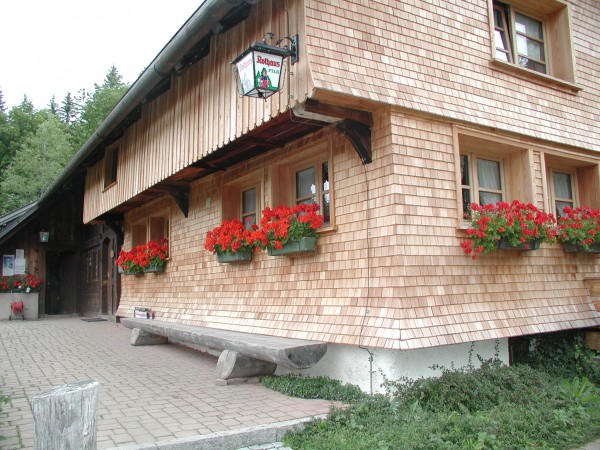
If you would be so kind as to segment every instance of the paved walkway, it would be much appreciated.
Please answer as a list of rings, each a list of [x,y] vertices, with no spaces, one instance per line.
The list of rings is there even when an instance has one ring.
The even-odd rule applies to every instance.
[[[11,399],[3,408],[7,416],[1,419],[0,434],[9,438],[0,442],[0,448],[8,450],[33,448],[33,422],[30,405],[31,396],[51,387],[73,382],[94,379],[100,382],[97,439],[99,449],[116,448],[135,450],[163,448],[178,449],[232,449],[280,441],[284,431],[310,417],[327,413],[331,404],[327,401],[291,398],[270,390],[259,384],[215,385],[216,358],[174,345],[135,347],[129,344],[130,330],[111,321],[85,322],[77,317],[63,316],[30,321],[0,321],[0,392]]]

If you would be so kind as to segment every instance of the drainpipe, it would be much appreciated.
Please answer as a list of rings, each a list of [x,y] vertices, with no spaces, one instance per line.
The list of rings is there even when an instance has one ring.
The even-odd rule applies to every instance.
[[[250,4],[257,4],[262,0],[205,0],[202,4],[171,39],[143,72],[109,114],[68,163],[52,184],[38,200],[41,205],[53,192],[58,190],[84,161],[89,157],[102,142],[140,103],[144,103],[146,96],[160,81],[170,76],[173,68],[193,46],[211,31],[220,29],[219,21],[232,9],[245,3]]]

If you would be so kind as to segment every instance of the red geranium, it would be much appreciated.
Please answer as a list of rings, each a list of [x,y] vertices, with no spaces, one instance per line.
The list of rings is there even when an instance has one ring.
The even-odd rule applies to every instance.
[[[0,280],[0,292],[8,292],[14,290],[19,290],[27,292],[33,292],[38,291],[43,281],[43,278],[37,278],[30,274],[19,274],[21,275],[7,276],[3,276]]]
[[[568,207],[563,208],[563,215],[558,220],[558,239],[562,242],[581,246],[588,250],[589,246],[600,244],[600,211],[597,209],[592,210],[589,206],[583,206],[575,209]]]
[[[204,244],[204,248],[209,251],[219,254],[230,253],[235,253],[239,251],[253,251],[257,244],[256,240],[260,238],[260,233],[258,233],[256,225],[253,225],[251,230],[247,229],[242,222],[237,219],[227,221],[223,221],[221,225],[207,232]]]
[[[164,267],[168,253],[167,239],[162,239],[160,245],[154,241],[150,241],[146,244],[139,245],[128,251],[121,250],[119,256],[114,263],[119,266],[127,273],[141,273],[145,267]]]
[[[260,244],[262,248],[268,247],[279,249],[285,244],[290,241],[295,241],[299,240],[303,237],[318,237],[317,230],[323,226],[323,217],[318,213],[320,209],[319,205],[315,203],[309,204],[301,204],[290,207],[281,205],[273,209],[268,207],[263,210],[260,225],[260,229],[261,235]]]
[[[555,219],[553,215],[544,212],[531,204],[524,204],[516,200],[511,203],[499,202],[495,204],[488,204],[481,206],[474,203],[470,205],[472,211],[471,218],[471,226],[467,231],[470,240],[462,241],[461,246],[465,253],[475,259],[481,254],[497,250],[499,239],[504,239],[514,246],[522,244],[526,249],[532,241],[546,242],[554,240],[556,236]]]

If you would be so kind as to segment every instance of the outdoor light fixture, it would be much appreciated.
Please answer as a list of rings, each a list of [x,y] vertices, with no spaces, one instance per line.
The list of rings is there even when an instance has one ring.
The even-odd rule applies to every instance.
[[[246,50],[234,60],[230,63],[235,64],[242,95],[257,98],[265,99],[278,92],[280,85],[280,81],[284,58],[290,57],[291,65],[298,61],[298,41],[299,37],[297,34],[291,37],[285,37],[278,40],[275,47],[266,43],[267,36],[272,39],[275,35],[272,33],[267,33],[263,42],[255,42]],[[290,49],[286,46],[280,48],[279,46],[283,40],[290,40]]]
[[[45,243],[49,242],[49,238],[50,232],[46,231],[42,228],[41,232],[40,230],[39,233],[39,242]]]

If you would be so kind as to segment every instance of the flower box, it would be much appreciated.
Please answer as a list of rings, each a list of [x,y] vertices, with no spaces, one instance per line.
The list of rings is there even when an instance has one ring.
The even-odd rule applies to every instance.
[[[530,251],[539,249],[540,245],[540,240],[534,240],[529,242],[517,244],[518,245],[513,245],[509,240],[505,239],[500,239],[498,242],[498,249],[503,250],[511,250],[526,251]]]
[[[563,242],[563,248],[566,253],[600,253],[600,244],[590,244],[587,248],[581,245]]]
[[[304,253],[310,253],[316,251],[316,244],[317,238],[313,237],[303,237],[299,240],[292,240],[283,245],[281,249],[270,248],[272,247],[267,248],[268,255],[273,256],[281,256],[293,254]]]
[[[217,261],[220,263],[230,263],[243,262],[247,262],[252,260],[252,250],[238,250],[237,252],[233,253],[228,252],[224,253],[217,253]]]
[[[164,265],[150,265],[152,266],[147,266],[143,268],[143,273],[148,273],[163,272],[164,270]]]

